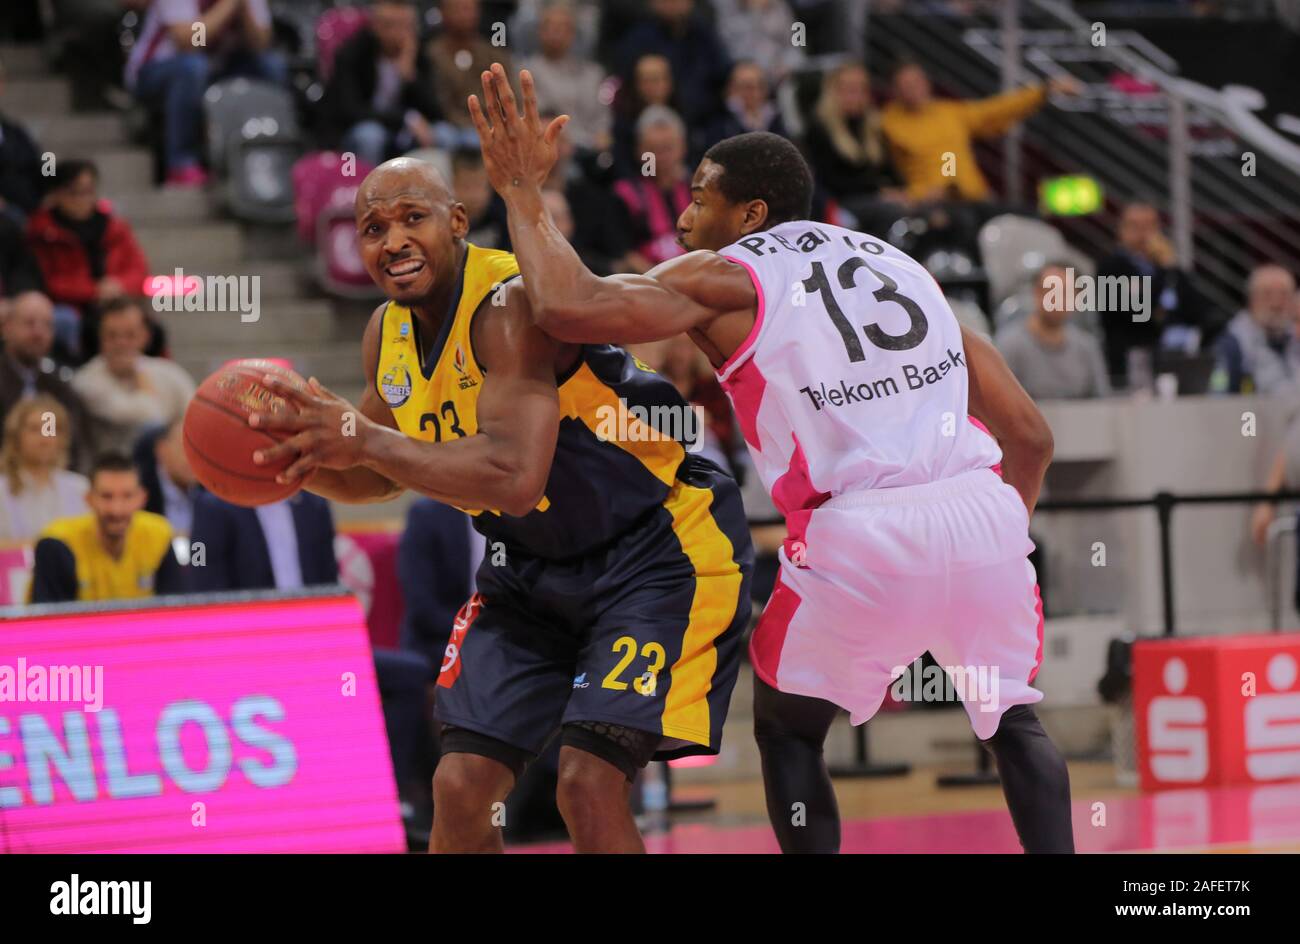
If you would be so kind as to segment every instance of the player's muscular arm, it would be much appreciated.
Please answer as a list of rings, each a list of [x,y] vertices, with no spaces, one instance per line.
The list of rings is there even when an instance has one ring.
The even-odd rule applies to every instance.
[[[407,437],[392,426],[369,417],[342,398],[320,387],[304,392],[269,374],[263,384],[294,404],[297,410],[249,416],[251,426],[290,434],[274,446],[255,452],[255,462],[273,463],[291,455],[295,460],[277,479],[287,483],[331,469],[352,470],[359,466],[383,480],[460,507],[500,510],[520,517],[532,509],[542,496],[554,456],[560,416],[555,367],[570,353],[533,324],[523,289],[513,282],[503,307],[484,303],[474,322],[474,347],[487,371],[477,402],[478,433],[471,436],[432,443]]]
[[[1045,419],[1013,374],[996,348],[987,340],[963,327],[962,334],[969,372],[969,412],[986,426],[1003,449],[1002,472],[1004,480],[1018,491],[1031,513],[1036,505],[1045,472],[1051,460],[1054,448],[1053,435]]]
[[[697,251],[664,262],[643,275],[620,274],[601,278],[593,274],[555,227],[535,185],[525,184],[507,189],[506,203],[513,249],[520,264],[536,323],[556,339],[578,343],[635,343],[666,339],[691,330],[700,330],[713,337],[710,326],[727,315],[749,315],[749,326],[756,307],[756,293],[745,269],[712,252]],[[749,331],[740,330],[738,341]]]
[[[306,489],[328,499],[354,504],[387,501],[402,493],[403,487],[372,469],[361,465],[345,469],[318,468],[305,485]],[[363,373],[365,388],[359,408],[360,413],[368,420],[396,430],[396,423],[389,408],[380,397],[375,386],[383,312],[387,303],[380,305],[372,315],[363,337],[362,348]]]
[[[501,308],[486,302],[476,317],[474,345],[487,371],[477,403],[477,434],[438,443],[421,442],[384,427],[368,429],[361,460],[364,465],[415,491],[460,507],[494,509],[516,516],[526,515],[541,499],[550,471],[558,437],[559,405],[555,369],[561,346],[532,323],[523,289],[513,289]]]

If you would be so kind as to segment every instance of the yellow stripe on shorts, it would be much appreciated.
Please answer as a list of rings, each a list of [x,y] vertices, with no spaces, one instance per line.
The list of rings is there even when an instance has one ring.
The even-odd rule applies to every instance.
[[[708,696],[717,664],[715,640],[729,628],[735,617],[743,578],[730,540],[717,524],[711,512],[712,490],[676,482],[663,506],[671,513],[673,530],[695,571],[695,590],[680,656],[671,668],[671,685],[666,699],[661,721],[664,736],[706,745],[710,743],[711,728]]]

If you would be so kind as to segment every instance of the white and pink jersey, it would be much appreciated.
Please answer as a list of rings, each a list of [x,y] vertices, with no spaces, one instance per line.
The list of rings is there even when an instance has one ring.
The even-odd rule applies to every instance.
[[[796,220],[743,238],[720,252],[749,271],[758,295],[756,323],[749,337],[717,373],[730,398],[760,477],[793,530],[797,530],[801,511],[810,511],[831,497],[850,492],[917,485],[995,466],[1002,456],[994,439],[967,419],[968,373],[959,325],[934,278],[914,259],[876,238],[832,225]]]
[[[958,323],[935,281],[915,260],[877,239],[841,227],[796,221],[740,239],[721,253],[747,269],[758,293],[757,320],[749,337],[719,371],[760,476],[786,520],[787,535],[773,592],[749,642],[755,675],[782,692],[826,699],[848,709],[855,725],[874,716],[894,679],[927,650],[953,677],[987,677],[987,690],[960,692],[977,737],[992,738],[1006,709],[1042,699],[1032,683],[1042,656],[1042,617],[1028,534],[1028,511],[1019,494],[992,470],[1002,458],[994,438],[967,416],[969,371]]]

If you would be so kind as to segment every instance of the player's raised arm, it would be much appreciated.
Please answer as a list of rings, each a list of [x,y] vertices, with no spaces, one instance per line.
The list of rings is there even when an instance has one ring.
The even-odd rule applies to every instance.
[[[1054,444],[1052,432],[1043,415],[1015,377],[996,348],[983,337],[963,327],[961,332],[968,365],[969,381],[968,412],[983,423],[998,442],[1003,452],[1002,469],[1003,479],[1017,490],[1031,513],[1037,502],[1044,475],[1053,455]]]
[[[754,308],[756,297],[751,282],[742,268],[709,251],[691,253],[664,263],[644,275],[619,275],[601,278],[590,271],[554,225],[542,201],[540,186],[556,158],[555,142],[568,116],[557,117],[545,129],[541,128],[532,76],[525,70],[521,75],[525,111],[521,117],[502,66],[496,64],[483,74],[484,102],[472,95],[468,105],[479,134],[485,165],[492,183],[507,205],[512,245],[525,282],[536,323],[557,339],[576,343],[593,342],[630,343],[662,339],[703,327],[720,316]]]

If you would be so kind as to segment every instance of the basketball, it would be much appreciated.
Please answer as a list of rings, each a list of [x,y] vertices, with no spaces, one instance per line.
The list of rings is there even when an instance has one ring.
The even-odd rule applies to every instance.
[[[299,490],[300,484],[285,485],[276,482],[276,476],[292,465],[292,456],[271,465],[259,466],[254,463],[253,454],[258,449],[274,445],[281,437],[248,426],[248,416],[255,412],[281,412],[288,408],[285,399],[263,386],[262,379],[268,373],[278,375],[301,389],[307,386],[302,377],[292,370],[267,360],[249,359],[229,363],[208,377],[199,387],[185,414],[183,428],[184,449],[197,479],[213,494],[234,504],[251,507],[268,504],[287,498]]]

